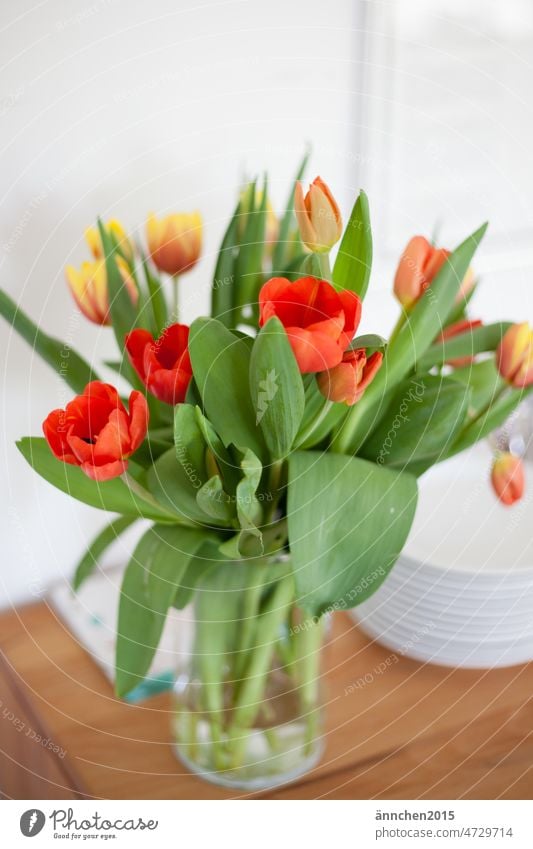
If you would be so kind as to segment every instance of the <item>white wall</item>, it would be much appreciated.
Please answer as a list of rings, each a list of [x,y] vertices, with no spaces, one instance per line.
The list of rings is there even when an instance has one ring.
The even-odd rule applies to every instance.
[[[370,190],[377,259],[363,326],[386,332],[395,311],[388,293],[394,260],[410,233],[431,231],[436,219],[443,218],[443,239],[451,246],[488,216],[498,225],[479,263],[486,279],[477,303],[487,318],[531,316],[531,171],[529,160],[533,122],[527,96],[533,76],[525,57],[531,44],[531,14],[526,3],[508,0],[504,27],[500,3],[471,4],[465,19],[464,3],[373,2],[302,0],[231,0],[190,4],[179,0],[95,0],[91,2],[3,0],[0,39],[0,89],[2,194],[0,224],[0,282],[45,329],[74,342],[89,359],[113,354],[112,334],[87,323],[75,310],[64,284],[63,266],[86,258],[82,229],[98,215],[120,217],[131,230],[142,228],[146,212],[200,208],[205,218],[206,245],[202,263],[184,281],[187,320],[205,309],[214,254],[241,175],[269,170],[274,201],[281,209],[291,176],[307,140],[314,142],[310,177],[319,172],[332,186],[346,214],[360,183]],[[3,528],[0,579],[0,605],[39,594],[54,575],[68,577],[87,540],[102,523],[103,516],[68,499],[37,478],[14,449],[14,438],[36,432],[48,411],[66,402],[69,390],[3,324],[1,337],[4,371],[2,436],[6,471],[0,497]],[[127,545],[113,559],[124,559]]]

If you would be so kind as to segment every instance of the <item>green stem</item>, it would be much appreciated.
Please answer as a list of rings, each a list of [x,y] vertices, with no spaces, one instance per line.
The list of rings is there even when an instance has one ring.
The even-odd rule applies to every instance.
[[[406,310],[402,308],[402,310],[396,323],[389,337],[388,342],[388,348],[394,343],[405,324],[408,318],[408,314]]]
[[[324,399],[324,403],[314,420],[311,421],[300,436],[295,447],[297,449],[304,444],[323,421],[333,405],[333,402],[325,398]]]
[[[316,253],[315,255],[318,265],[320,272],[320,277],[326,281],[331,282],[331,272],[329,258],[329,253]]]
[[[306,720],[306,751],[310,750],[318,733],[320,720],[320,661],[324,630],[323,620],[308,620],[302,623],[301,630],[292,635],[294,658],[294,667],[299,687],[299,695],[302,715]]]
[[[271,662],[281,625],[286,618],[293,600],[294,592],[294,587],[292,575],[288,575],[278,582],[257,619],[255,647],[248,654],[248,665],[235,698],[232,720],[234,726],[240,729],[248,727],[253,720],[261,703],[263,693],[270,669]]]
[[[264,521],[265,528],[269,525],[275,515],[281,494],[281,486],[284,468],[284,461],[280,460],[272,463],[269,475],[268,488],[273,497],[268,508],[265,508]]]
[[[356,453],[360,446],[364,432],[362,428],[365,416],[368,410],[368,406],[365,402],[365,395],[349,411],[347,415],[342,421],[331,442],[330,449],[333,453],[339,453],[351,455]]]
[[[133,494],[136,495],[145,502],[156,508],[161,514],[165,514],[178,524],[186,525],[187,523],[180,521],[180,517],[168,510],[157,501],[150,492],[137,481],[125,470],[120,477]]]
[[[239,645],[236,656],[234,668],[234,679],[233,686],[237,688],[239,680],[241,680],[249,651],[251,650],[260,602],[264,584],[264,578],[263,574],[259,574],[261,567],[256,568],[252,567],[256,580],[248,585],[244,592],[242,611],[242,618],[240,630]]]

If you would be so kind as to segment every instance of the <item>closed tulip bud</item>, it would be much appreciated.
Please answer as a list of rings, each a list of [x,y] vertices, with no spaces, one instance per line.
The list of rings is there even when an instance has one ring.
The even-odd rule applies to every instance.
[[[103,261],[84,262],[79,270],[70,265],[66,269],[66,276],[69,287],[80,310],[89,320],[101,325],[111,325],[106,269]],[[116,263],[133,304],[137,304],[138,296],[138,291],[127,264],[122,257],[116,256]]]
[[[298,223],[302,241],[313,253],[327,253],[340,238],[342,234],[342,220],[339,208],[327,185],[321,178],[317,177],[313,182],[305,196],[300,182],[296,183],[294,196],[295,212]]]
[[[132,262],[134,257],[134,247],[121,223],[115,219],[111,219],[103,226],[107,233],[112,236],[122,255],[128,262]],[[94,227],[90,227],[85,230],[85,239],[95,259],[103,259],[104,253],[98,228]]]
[[[195,265],[199,258],[202,246],[202,219],[199,212],[172,214],[160,219],[153,214],[149,215],[147,223],[147,236],[148,246],[153,262],[159,270],[174,276],[181,274],[191,269]]]
[[[503,505],[509,506],[522,498],[524,492],[525,484],[524,468],[521,459],[507,452],[499,455],[494,461],[491,474],[491,481],[494,492]]]
[[[375,352],[367,359],[365,348],[346,351],[340,364],[331,369],[317,375],[317,382],[319,390],[328,400],[352,406],[360,400],[366,388],[370,384],[381,365],[383,357],[382,352]]]
[[[496,353],[496,360],[498,369],[501,375],[508,383],[516,388],[525,388],[533,383],[533,333],[528,322],[525,322],[511,326],[504,335]]]
[[[394,293],[397,299],[406,310],[410,310],[420,298],[436,276],[450,255],[449,250],[434,247],[424,236],[415,236],[408,243],[400,259],[394,279]],[[474,285],[474,272],[470,267],[466,272],[456,299],[457,303],[462,302]]]

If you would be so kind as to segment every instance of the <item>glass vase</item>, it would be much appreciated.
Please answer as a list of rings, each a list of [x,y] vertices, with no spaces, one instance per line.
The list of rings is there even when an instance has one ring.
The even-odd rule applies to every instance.
[[[205,575],[195,594],[186,644],[180,646],[182,660],[173,691],[173,732],[175,753],[189,769],[209,781],[233,788],[252,791],[272,787],[293,780],[309,770],[319,761],[322,752],[323,704],[320,669],[323,623],[305,615],[295,606],[293,581],[287,558],[279,558],[217,564]]]

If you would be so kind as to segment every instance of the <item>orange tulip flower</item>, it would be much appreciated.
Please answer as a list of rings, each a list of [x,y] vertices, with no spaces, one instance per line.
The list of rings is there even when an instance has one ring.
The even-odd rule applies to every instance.
[[[415,236],[408,243],[400,259],[394,279],[394,293],[397,299],[407,311],[411,309],[434,279],[450,255],[449,250],[434,247],[424,236]],[[460,302],[468,294],[474,283],[474,276],[472,268],[468,270],[462,282],[456,301]]]
[[[321,178],[317,177],[313,182],[305,196],[300,182],[296,182],[294,200],[296,217],[299,226],[301,239],[311,252],[320,253],[327,253],[340,238],[342,234],[343,225],[339,208],[328,186]]]

